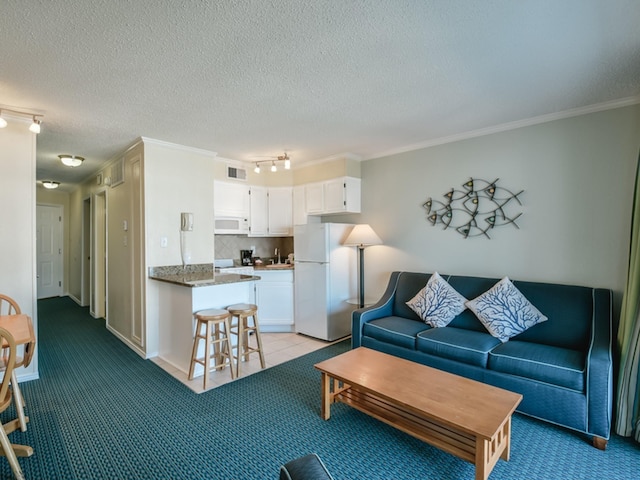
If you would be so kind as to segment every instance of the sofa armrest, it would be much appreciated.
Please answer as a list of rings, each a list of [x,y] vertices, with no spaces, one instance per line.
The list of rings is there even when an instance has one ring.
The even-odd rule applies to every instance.
[[[591,341],[586,361],[587,378],[586,383],[586,392],[588,408],[588,433],[608,440],[610,434],[613,396],[612,322],[612,291],[605,289],[593,289],[593,312]]]
[[[395,296],[399,276],[401,272],[392,272],[387,288],[380,300],[375,304],[369,307],[356,310],[352,312],[352,348],[356,348],[361,346],[362,338],[362,331],[364,323],[380,318],[393,315],[393,303]]]

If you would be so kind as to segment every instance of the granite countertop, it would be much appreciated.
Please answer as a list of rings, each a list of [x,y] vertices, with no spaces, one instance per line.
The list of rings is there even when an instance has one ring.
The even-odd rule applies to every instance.
[[[149,267],[149,278],[178,285],[189,287],[198,287],[211,286],[234,283],[260,280],[260,276],[231,273],[221,273],[215,272],[212,264],[200,264],[196,265],[188,265],[185,269],[181,265],[175,266]]]

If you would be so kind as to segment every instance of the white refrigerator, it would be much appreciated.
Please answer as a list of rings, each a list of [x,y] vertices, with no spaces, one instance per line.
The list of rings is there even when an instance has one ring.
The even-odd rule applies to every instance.
[[[296,332],[327,341],[332,341],[351,334],[351,313],[357,306],[352,303],[357,296],[357,265],[356,248],[346,247],[341,244],[353,228],[353,224],[323,223],[294,226],[295,282],[294,288],[295,324]]]

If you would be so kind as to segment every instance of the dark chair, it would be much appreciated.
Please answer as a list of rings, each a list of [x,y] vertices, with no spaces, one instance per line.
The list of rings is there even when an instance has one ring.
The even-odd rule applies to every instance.
[[[279,480],[334,480],[317,454],[312,453],[288,462],[280,468],[280,473]]]

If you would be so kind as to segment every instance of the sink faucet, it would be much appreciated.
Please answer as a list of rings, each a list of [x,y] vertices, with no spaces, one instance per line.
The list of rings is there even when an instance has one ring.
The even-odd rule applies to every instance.
[[[277,264],[281,264],[281,258],[279,254],[279,249],[277,248],[275,248],[275,252],[274,253],[277,258]]]

